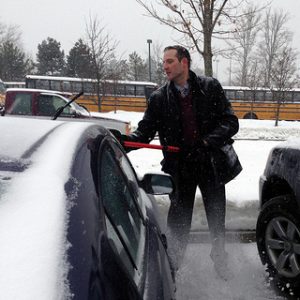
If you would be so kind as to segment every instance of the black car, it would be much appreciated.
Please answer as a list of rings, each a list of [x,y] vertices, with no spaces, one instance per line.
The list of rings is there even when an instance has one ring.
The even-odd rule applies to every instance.
[[[152,198],[148,194],[164,194],[172,192],[173,183],[169,176],[158,174],[146,174],[139,180],[123,149],[113,135],[104,127],[90,123],[31,119],[12,117],[0,119],[1,136],[0,134],[0,265],[2,272],[0,281],[1,299],[75,299],[175,299],[175,288],[174,275],[167,252],[166,238],[162,233],[157,218],[158,212]]]
[[[263,264],[266,265],[272,283],[281,290],[293,293],[299,295],[300,279],[300,141],[291,139],[278,145],[271,150],[264,172],[260,179],[260,200],[261,210],[257,222],[256,234],[258,250]]]

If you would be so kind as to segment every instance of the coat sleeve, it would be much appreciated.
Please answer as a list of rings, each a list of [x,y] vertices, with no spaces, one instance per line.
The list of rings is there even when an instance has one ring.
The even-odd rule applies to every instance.
[[[214,78],[210,84],[209,90],[212,94],[215,102],[216,108],[216,124],[213,130],[204,137],[204,139],[210,146],[219,148],[228,143],[232,143],[232,137],[237,133],[239,129],[239,125],[238,118],[235,116],[230,103],[226,96],[224,91],[220,83]]]
[[[149,99],[147,108],[146,109],[142,119],[138,124],[138,126],[136,130],[128,136],[128,140],[139,142],[148,143],[153,139],[159,127],[160,121],[159,122],[160,109],[159,107],[161,99],[160,94],[156,92],[152,93]]]

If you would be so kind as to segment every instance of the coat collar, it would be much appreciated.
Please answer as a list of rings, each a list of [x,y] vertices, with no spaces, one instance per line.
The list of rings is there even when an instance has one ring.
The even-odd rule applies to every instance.
[[[189,73],[189,77],[188,81],[190,88],[190,90],[194,90],[199,92],[203,95],[201,96],[205,96],[205,93],[202,88],[200,83],[200,79],[194,72],[190,70]],[[168,81],[166,84],[167,96],[167,100],[169,103],[171,95],[174,96],[174,95],[177,91],[175,87],[175,85],[173,81]]]

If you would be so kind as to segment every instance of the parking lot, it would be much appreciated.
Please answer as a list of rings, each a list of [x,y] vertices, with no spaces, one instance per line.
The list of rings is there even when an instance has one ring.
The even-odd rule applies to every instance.
[[[229,254],[229,263],[233,276],[231,280],[225,281],[217,277],[214,271],[212,263],[209,256],[210,250],[210,243],[190,243],[187,250],[184,261],[177,275],[177,299],[181,300],[264,300],[271,299],[282,300],[287,298],[277,295],[267,282],[264,269],[260,262],[256,247],[256,243],[249,243],[231,242],[227,244],[227,250]]]

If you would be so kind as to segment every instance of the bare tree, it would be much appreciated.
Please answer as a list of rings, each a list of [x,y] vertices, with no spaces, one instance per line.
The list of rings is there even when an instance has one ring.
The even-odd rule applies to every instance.
[[[152,58],[152,66],[153,64],[154,68],[152,68],[153,72],[152,76],[154,83],[155,81],[158,85],[162,85],[165,82],[166,78],[164,73],[162,60],[163,50],[163,45],[160,43],[156,41],[153,44],[153,48],[152,55],[151,60]]]
[[[156,4],[165,7],[167,12],[164,16],[161,9],[158,11],[154,5],[149,3],[147,0],[136,0],[146,11],[149,15],[161,23],[170,27],[185,37],[186,42],[185,46],[198,52],[203,57],[204,63],[205,74],[211,77],[213,73],[212,60],[213,55],[212,40],[213,38],[221,35],[226,36],[231,31],[228,25],[234,23],[241,15],[237,12],[245,0],[188,0],[156,0]]]
[[[23,49],[21,36],[22,36],[19,26],[15,25],[7,25],[0,22],[0,78],[7,81],[24,80],[24,77],[27,73],[32,71],[34,67],[34,64],[32,60],[29,56]]]
[[[2,23],[0,23],[0,44],[7,42],[14,43],[12,44],[19,46],[17,47],[21,47],[20,43],[22,34],[18,25],[6,25]]]
[[[97,17],[93,17],[90,15],[87,23],[86,24],[86,34],[87,38],[86,42],[90,49],[92,58],[93,66],[92,74],[94,74],[94,78],[97,80],[96,89],[97,98],[98,104],[98,110],[101,111],[101,81],[107,77],[107,66],[114,57],[114,53],[118,43],[114,40],[111,37],[105,30],[105,27],[101,26],[101,25]]]
[[[289,45],[285,45],[274,58],[273,68],[270,77],[272,82],[272,86],[274,86],[277,88],[272,88],[274,96],[276,95],[277,106],[276,107],[276,117],[275,126],[277,126],[279,121],[281,105],[286,101],[292,99],[288,99],[291,94],[290,92],[292,88],[296,86],[297,80],[297,73],[296,75],[297,68],[296,66],[297,54],[294,49],[292,49]]]
[[[270,8],[266,13],[263,24],[262,29],[262,40],[259,46],[259,50],[258,55],[261,62],[262,69],[264,70],[264,86],[269,87],[271,86],[271,76],[272,70],[274,66],[275,59],[279,54],[282,48],[290,42],[292,37],[292,33],[287,29],[286,30],[285,26],[288,20],[288,14],[281,11],[276,11],[272,12]]]
[[[230,59],[234,59],[237,63],[237,67],[235,71],[235,84],[243,86],[249,86],[250,82],[251,70],[256,70],[256,62],[253,58],[255,47],[257,45],[257,41],[258,33],[260,29],[260,15],[257,8],[252,5],[250,5],[243,11],[244,17],[237,20],[235,26],[236,30],[233,34],[233,41],[229,41],[228,43],[232,49],[230,53]]]

